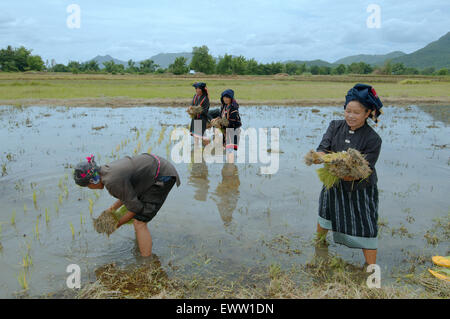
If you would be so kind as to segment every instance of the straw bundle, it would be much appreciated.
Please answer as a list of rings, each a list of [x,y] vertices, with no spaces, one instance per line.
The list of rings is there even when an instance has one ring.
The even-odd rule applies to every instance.
[[[354,149],[350,148],[346,151],[326,154],[322,156],[312,150],[305,156],[305,163],[309,166],[313,164],[319,164],[323,163],[325,166],[317,170],[319,178],[327,188],[333,187],[341,179],[345,177],[350,177],[356,180],[367,178],[372,172],[367,161],[361,153]]]

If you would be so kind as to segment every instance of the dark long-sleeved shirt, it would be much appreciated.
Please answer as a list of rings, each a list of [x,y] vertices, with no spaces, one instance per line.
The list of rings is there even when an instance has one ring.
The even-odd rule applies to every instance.
[[[229,122],[228,128],[238,128],[242,125],[240,116],[239,111],[239,105],[235,102],[234,102],[229,105],[222,105],[221,110],[221,116],[227,118]]]
[[[361,152],[369,163],[369,165],[373,172],[366,180],[347,181],[343,182],[345,190],[349,191],[363,188],[377,183],[377,176],[375,166],[380,153],[382,141],[379,135],[366,123],[355,131],[351,130],[345,120],[332,120],[316,151],[327,153],[345,151],[349,148],[355,149]]]
[[[147,191],[156,182],[155,178],[158,167],[158,161],[151,155],[145,153],[132,157],[127,156],[100,167],[100,172],[101,180],[105,187],[112,196],[122,201],[122,202],[128,210],[136,214],[142,214],[144,206],[139,197]],[[176,177],[177,187],[180,183],[178,174],[174,166],[165,159],[158,156],[160,160],[160,165],[159,176],[172,176]]]
[[[201,102],[202,109],[202,111],[198,116],[199,119],[201,117],[206,119],[207,117],[210,105],[209,99],[207,95],[203,95],[199,96],[196,94],[195,94],[192,101],[191,105],[194,106],[198,106]]]

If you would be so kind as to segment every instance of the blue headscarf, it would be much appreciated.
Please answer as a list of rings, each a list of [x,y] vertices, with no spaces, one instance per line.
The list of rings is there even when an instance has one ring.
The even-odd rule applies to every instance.
[[[206,83],[202,82],[195,82],[192,86],[196,88],[204,89],[206,87]]]
[[[225,105],[223,98],[224,96],[228,97],[232,99],[232,105],[235,101],[234,96],[234,91],[232,89],[228,89],[224,91],[221,94],[221,100],[220,98],[222,105]]]
[[[377,94],[375,90],[372,86],[364,84],[357,84],[349,90],[345,98],[346,98],[344,109],[345,109],[348,103],[352,101],[357,101],[359,102],[368,109],[371,110],[370,116],[377,124],[379,115],[382,114],[382,109],[383,105]]]

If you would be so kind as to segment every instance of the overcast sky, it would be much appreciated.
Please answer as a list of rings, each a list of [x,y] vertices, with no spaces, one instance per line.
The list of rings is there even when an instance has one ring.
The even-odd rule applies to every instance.
[[[122,60],[134,59],[138,61],[160,53],[191,51],[193,46],[207,45],[215,57],[226,53],[254,58],[260,62],[321,59],[331,62],[348,55],[363,54],[383,54],[397,50],[410,53],[439,38],[450,30],[450,0],[376,1],[343,1],[261,0],[183,1],[179,0],[139,1],[95,0],[77,1],[37,0],[33,1],[11,0],[2,0],[0,7],[0,47],[23,45],[48,60],[55,59],[57,63],[66,63],[70,60],[85,61],[97,55],[109,55]],[[71,4],[78,4],[81,10],[79,29],[67,27],[67,7]],[[371,13],[366,12],[369,4],[378,4],[380,9],[380,28],[368,28],[366,22]]]

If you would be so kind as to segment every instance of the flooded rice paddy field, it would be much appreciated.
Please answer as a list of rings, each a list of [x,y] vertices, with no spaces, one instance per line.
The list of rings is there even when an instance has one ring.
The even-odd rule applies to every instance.
[[[126,155],[149,152],[168,158],[172,147],[169,134],[177,127],[186,126],[189,120],[183,108],[144,107],[132,108],[113,108],[19,107],[1,106],[0,111],[1,160],[2,172],[0,179],[0,298],[12,297],[27,288],[26,297],[35,297],[66,290],[67,265],[78,264],[81,268],[81,284],[95,280],[95,270],[106,264],[114,262],[123,267],[140,263],[132,225],[124,225],[108,238],[93,231],[92,219],[115,201],[106,190],[94,191],[76,186],[72,179],[72,166],[91,154],[95,155],[98,163],[103,164]],[[230,281],[249,269],[265,268],[275,264],[287,269],[303,265],[315,257],[313,240],[316,227],[318,198],[321,186],[314,169],[303,164],[303,156],[311,149],[315,149],[331,120],[343,118],[342,107],[291,107],[260,106],[241,108],[243,128],[280,127],[280,167],[275,175],[260,175],[261,163],[228,165],[216,163],[175,164],[181,178],[181,186],[173,189],[160,212],[150,224],[153,241],[153,252],[158,256],[162,267],[169,277],[221,274]],[[377,129],[383,140],[382,150],[377,165],[380,195],[380,225],[378,263],[382,268],[382,282],[394,281],[395,273],[408,269],[420,256],[449,255],[448,222],[450,210],[450,148],[449,107],[400,107],[388,106]],[[364,265],[363,252],[334,244],[329,234],[330,244],[327,252],[355,265]]]

